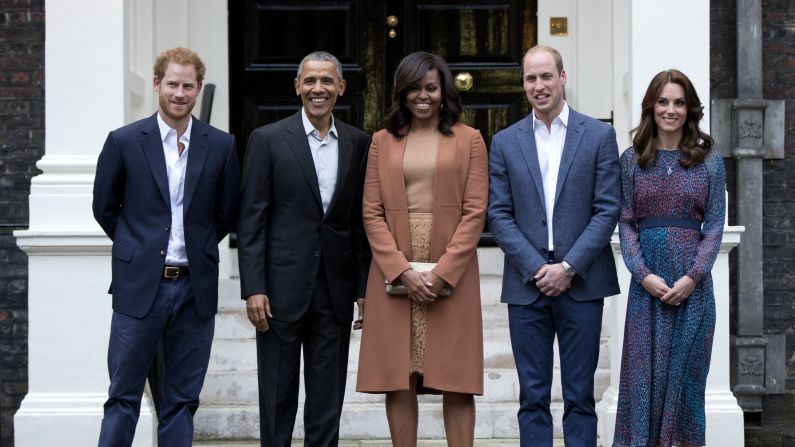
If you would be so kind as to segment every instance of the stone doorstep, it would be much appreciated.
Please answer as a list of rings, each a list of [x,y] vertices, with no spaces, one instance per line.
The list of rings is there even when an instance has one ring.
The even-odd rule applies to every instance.
[[[244,309],[245,307],[240,295],[240,285],[239,278],[219,278],[219,309]],[[481,295],[481,303],[485,306],[495,304],[499,304],[502,286],[502,277],[494,275],[481,275],[480,279]]]
[[[220,339],[213,342],[208,372],[241,371],[257,371],[256,346],[254,339]],[[504,339],[485,338],[484,343],[484,365],[485,369],[494,368],[515,368],[510,342]],[[603,338],[601,342],[597,370],[610,370],[609,339]],[[358,368],[359,358],[359,339],[353,339],[349,350],[348,371],[354,371]],[[556,370],[560,368],[560,364],[556,348],[555,352],[554,365]]]
[[[260,447],[259,442],[241,441],[236,441],[219,443],[215,442],[197,441],[192,445],[203,447]],[[369,441],[340,441],[337,447],[391,447],[392,443],[388,440],[373,440]],[[476,447],[514,447],[519,445],[519,439],[494,440],[488,439],[476,439],[474,445]],[[418,440],[418,447],[424,447],[447,446],[446,440]],[[303,440],[294,440],[291,447],[303,447]],[[552,447],[564,447],[563,440],[555,440]]]
[[[207,376],[201,396],[202,405],[225,405],[232,406],[240,404],[252,404],[257,402],[258,398],[257,380],[256,371],[224,372],[211,372]],[[518,402],[518,377],[515,369],[503,368],[505,369],[485,369],[484,374],[484,395],[476,397],[476,403],[494,403],[498,402],[511,403]],[[345,395],[345,404],[356,403],[372,403],[383,402],[384,395],[360,393],[355,391],[356,371],[349,371]],[[595,376],[595,396],[599,401],[609,385],[610,375],[608,370],[598,369]],[[553,374],[551,397],[553,402],[560,402],[562,398],[559,371]],[[420,405],[439,401],[441,397],[428,395],[421,398]],[[299,392],[299,402],[304,402],[304,388],[302,382]]]
[[[195,417],[195,438],[219,442],[225,439],[255,439],[259,433],[258,404],[247,405],[201,405]],[[340,426],[340,436],[342,440],[379,440],[388,439],[389,434],[385,411],[383,403],[352,403],[344,405]],[[477,413],[475,436],[480,439],[500,440],[517,438],[519,434],[516,417],[517,403],[482,403],[477,404]],[[436,440],[445,439],[441,403],[428,403],[420,407],[418,432],[421,439]],[[562,425],[563,403],[553,402],[551,406],[555,438],[563,438]],[[297,439],[303,438],[303,405],[299,405],[293,435]]]
[[[259,442],[241,441],[236,441],[219,443],[215,442],[197,441],[192,445],[203,447],[260,447]],[[519,439],[494,440],[490,439],[475,439],[474,447],[514,447],[519,445]],[[337,447],[391,447],[392,443],[388,440],[372,440],[368,441],[340,441]],[[418,440],[418,447],[424,447],[447,446],[446,440]],[[303,440],[294,440],[291,447],[303,447]],[[555,440],[552,447],[564,447],[563,440]]]
[[[216,316],[214,340],[233,339],[254,339],[255,335],[254,329],[247,317],[245,309],[241,303],[241,307],[232,309],[228,308],[220,308]],[[500,338],[509,339],[509,333],[507,307],[503,304],[498,303],[493,305],[481,306],[481,313],[485,338]],[[359,339],[361,335],[360,331],[353,331],[350,337],[354,340]]]

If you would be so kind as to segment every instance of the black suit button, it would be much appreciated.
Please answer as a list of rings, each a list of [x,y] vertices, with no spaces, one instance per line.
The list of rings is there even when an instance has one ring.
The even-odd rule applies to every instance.
[[[166,255],[166,251],[165,250],[161,250],[160,253],[161,256],[165,256]]]
[[[546,226],[546,220],[542,220],[542,222],[541,220],[542,226]]]
[[[313,254],[315,258],[319,258],[320,256],[320,250],[315,250],[313,253]]]
[[[166,225],[164,228],[164,230],[168,232],[169,230],[170,232],[170,226]]]

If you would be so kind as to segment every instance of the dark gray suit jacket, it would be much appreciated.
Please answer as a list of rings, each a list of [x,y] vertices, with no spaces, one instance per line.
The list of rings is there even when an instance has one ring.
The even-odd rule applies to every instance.
[[[361,218],[363,180],[370,140],[369,135],[338,120],[334,122],[338,132],[339,160],[336,187],[327,211],[323,211],[318,181],[300,111],[294,115],[278,122],[253,130],[248,143],[243,172],[240,219],[238,229],[238,250],[242,297],[263,293],[268,295],[274,320],[293,322],[298,320],[308,309],[322,260],[335,313],[340,321],[351,322],[355,298],[364,296],[370,253]]]

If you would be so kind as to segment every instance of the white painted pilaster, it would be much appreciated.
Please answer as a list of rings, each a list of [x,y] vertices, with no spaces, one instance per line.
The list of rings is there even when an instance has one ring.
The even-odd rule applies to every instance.
[[[110,242],[94,221],[91,210],[92,189],[96,159],[108,131],[124,124],[126,92],[125,83],[125,2],[121,0],[46,1],[45,80],[45,107],[46,119],[45,156],[36,164],[44,173],[33,178],[31,186],[29,230],[16,232],[18,244],[29,255],[29,391],[15,417],[15,445],[23,447],[96,445],[109,383],[106,362],[112,300],[107,292],[110,281]],[[149,399],[144,397],[135,446],[154,445],[155,427]]]

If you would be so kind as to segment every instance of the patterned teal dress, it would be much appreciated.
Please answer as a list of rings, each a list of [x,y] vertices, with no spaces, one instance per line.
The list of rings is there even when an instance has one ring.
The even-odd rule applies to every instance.
[[[725,172],[722,157],[717,149],[711,150],[702,164],[686,169],[677,162],[683,156],[680,151],[659,151],[652,166],[645,170],[637,166],[635,150],[630,148],[622,154],[622,206],[619,226],[622,254],[632,279],[629,289],[621,370],[618,409],[613,447],[677,446],[686,443],[698,446],[705,446],[705,389],[710,360],[716,316],[711,270],[720,248],[725,217]],[[651,272],[659,276],[670,286],[686,274],[696,282],[696,287],[688,299],[678,306],[668,305],[653,297],[640,285],[641,280]]]

